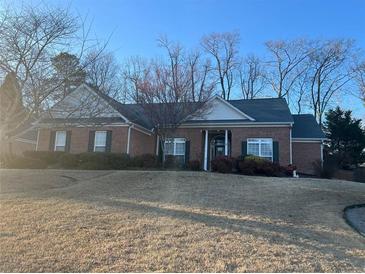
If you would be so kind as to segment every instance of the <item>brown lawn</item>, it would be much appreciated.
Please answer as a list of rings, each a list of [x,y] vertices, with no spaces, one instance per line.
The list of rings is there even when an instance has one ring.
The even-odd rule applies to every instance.
[[[0,272],[125,272],[145,271],[182,272],[264,272],[343,272],[365,272],[365,239],[345,223],[342,215],[344,206],[365,202],[365,184],[349,182],[324,180],[271,178],[186,172],[90,171],[32,170],[0,170]]]

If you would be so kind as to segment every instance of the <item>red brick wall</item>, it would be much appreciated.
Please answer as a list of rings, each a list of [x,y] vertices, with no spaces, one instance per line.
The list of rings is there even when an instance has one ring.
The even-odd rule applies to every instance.
[[[267,127],[263,128],[259,127],[243,127],[241,128],[227,128],[231,133],[231,154],[233,157],[237,157],[241,155],[241,150],[242,142],[248,138],[271,138],[275,141],[279,141],[279,161],[281,165],[288,165],[290,162],[290,127]],[[204,128],[180,128],[174,133],[174,137],[184,137],[188,140],[190,140],[190,159],[197,159],[202,160],[203,148],[204,143],[203,138],[204,134],[203,133]],[[209,128],[210,131],[218,130],[222,130],[222,128]]]
[[[130,142],[130,155],[133,156],[145,154],[155,154],[156,152],[156,137],[154,134],[150,135],[150,136],[137,130],[133,128],[131,129]]]
[[[227,128],[231,133],[231,140],[232,156],[236,157],[241,155],[241,147],[242,141],[248,138],[271,138],[275,141],[279,141],[279,160],[281,165],[285,165],[289,164],[290,154],[290,132],[289,127],[272,127],[268,128],[260,127],[254,127],[250,128],[246,127],[244,128]],[[190,160],[202,160],[203,148],[203,128],[180,128],[175,131],[174,137],[183,137],[190,141]],[[130,154],[133,156],[148,153],[154,154],[156,149],[156,139],[155,135],[149,136],[134,129],[131,129],[131,133]],[[66,129],[72,131],[70,152],[77,153],[87,152],[88,146],[89,131],[97,128],[75,127]],[[127,145],[128,127],[103,127],[96,130],[112,130],[112,152],[122,153],[126,152]],[[50,129],[41,129],[39,136],[38,150],[49,150],[50,133]],[[217,129],[211,128],[212,131]]]
[[[200,128],[180,128],[175,131],[174,136],[174,137],[179,138],[186,138],[186,140],[190,141],[190,160],[198,160],[202,161],[203,155],[203,144],[202,139],[203,141],[203,136],[202,129]]]
[[[12,141],[1,142],[0,145],[0,154],[10,154],[21,155],[26,151],[34,151],[36,147],[36,145],[34,144],[23,142],[16,140],[10,140]]]
[[[310,174],[314,174],[313,163],[314,162],[321,159],[321,145],[318,141],[318,143],[292,142],[293,154],[293,164],[297,166],[299,172]]]
[[[126,153],[127,143],[127,137],[128,127],[96,127],[98,128],[90,127],[73,127],[69,128],[55,128],[51,130],[72,130],[71,131],[71,136],[70,153],[82,153],[88,151],[89,135],[90,130],[112,130],[112,141],[111,152],[120,153]],[[39,135],[38,146],[38,151],[48,151],[49,149],[50,135],[51,131],[50,129],[40,129]]]
[[[37,151],[47,151],[49,150],[50,134],[51,130],[49,129],[39,129],[38,139],[37,142],[38,142]]]
[[[231,128],[232,136],[231,142],[232,150],[232,156],[236,157],[241,155],[242,142],[248,138],[271,138],[275,141],[278,141],[279,145],[279,161],[280,165],[287,166],[290,162],[290,127],[253,127],[251,128],[245,127],[243,128]]]

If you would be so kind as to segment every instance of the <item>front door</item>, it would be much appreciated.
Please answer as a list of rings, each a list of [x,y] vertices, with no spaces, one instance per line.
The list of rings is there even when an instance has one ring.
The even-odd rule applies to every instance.
[[[211,143],[211,153],[212,155],[211,160],[213,160],[217,157],[222,156],[224,156],[225,152],[224,136],[216,136],[218,137],[214,137]]]
[[[224,144],[224,139],[223,141],[223,145],[219,143],[216,143],[215,148],[215,156],[214,158],[221,156],[224,156],[225,149]]]

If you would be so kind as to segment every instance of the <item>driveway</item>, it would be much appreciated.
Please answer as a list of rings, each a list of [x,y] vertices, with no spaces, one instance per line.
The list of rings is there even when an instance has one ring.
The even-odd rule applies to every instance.
[[[343,209],[348,205],[365,203],[365,184],[330,180],[255,177],[197,172],[127,171],[0,170],[0,271],[96,272],[100,271],[117,272],[161,271],[172,272],[322,272],[365,271],[365,239],[350,227],[343,219]]]

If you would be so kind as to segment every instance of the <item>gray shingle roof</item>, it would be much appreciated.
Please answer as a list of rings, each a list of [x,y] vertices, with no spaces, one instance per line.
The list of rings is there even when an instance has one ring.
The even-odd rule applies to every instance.
[[[261,99],[241,100],[228,100],[227,102],[233,106],[254,119],[252,122],[271,123],[293,123],[293,119],[285,99],[281,98],[265,98]],[[118,112],[130,121],[148,129],[152,129],[155,125],[145,107],[139,104],[123,104],[107,95],[90,86],[89,87],[97,94],[106,101]],[[199,108],[199,104],[189,103],[189,107],[196,105],[196,108]],[[213,123],[227,122],[227,120],[215,121]],[[160,104],[156,104],[156,107],[165,107]],[[246,120],[245,123],[251,122],[250,120]],[[203,121],[208,123],[214,121]],[[234,122],[238,122],[236,119]]]
[[[229,100],[228,102],[238,109],[251,117],[255,119],[255,122],[289,122],[287,123],[293,122],[292,116],[285,99],[283,98],[265,98],[261,99],[241,100]]]
[[[292,131],[292,138],[325,138],[325,135],[316,120],[314,116],[310,114],[299,114],[297,115],[292,115],[294,120],[294,123]]]
[[[108,96],[102,93],[98,92],[99,95],[104,99],[116,110],[130,121],[148,129],[152,129],[154,125],[152,123],[148,116],[141,105],[135,104],[123,104]]]

